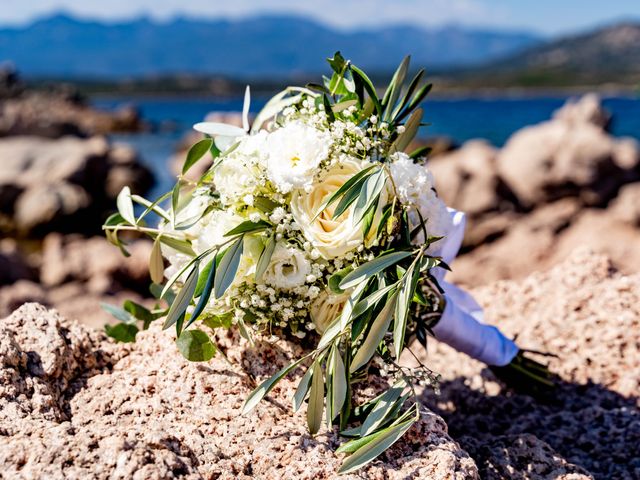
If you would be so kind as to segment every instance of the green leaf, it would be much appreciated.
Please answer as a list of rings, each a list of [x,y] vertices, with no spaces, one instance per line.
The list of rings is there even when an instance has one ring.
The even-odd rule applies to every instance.
[[[369,463],[390,447],[408,431],[415,422],[414,418],[401,423],[387,428],[373,435],[371,440],[367,442],[345,460],[338,471],[339,474],[346,474],[354,471]]]
[[[405,275],[405,279],[400,289],[395,309],[393,333],[395,356],[398,359],[403,348],[409,310],[415,293],[420,274],[420,272],[413,264]]]
[[[368,177],[362,186],[354,210],[353,220],[356,225],[364,218],[373,205],[378,203],[381,193],[385,186],[387,178],[384,169],[380,169],[380,170]]]
[[[182,170],[182,175],[186,174],[189,169],[209,151],[214,141],[210,138],[206,138],[201,140],[192,146],[189,150],[185,161]]]
[[[329,97],[327,94],[323,94],[322,97],[323,104],[325,113],[327,114],[327,119],[328,117],[329,122],[333,122],[335,120],[335,116],[333,112]]]
[[[361,435],[364,436],[371,434],[382,424],[385,419],[392,411],[396,402],[400,397],[403,391],[406,387],[406,384],[402,379],[393,385],[394,386],[385,392],[375,405],[373,409],[366,418],[362,424],[361,429]]]
[[[393,316],[396,298],[397,294],[393,294],[387,302],[374,321],[365,339],[353,358],[350,369],[351,373],[355,372],[369,361],[372,357],[388,329]]]
[[[166,329],[176,323],[179,318],[184,314],[190,303],[193,297],[197,283],[199,263],[196,261],[183,286],[176,296],[174,301],[169,309],[167,316],[163,325],[163,329]]]
[[[400,121],[412,112],[414,108],[420,104],[428,94],[432,88],[433,84],[426,84],[418,90],[414,97],[406,108],[400,113],[396,119],[396,123]]]
[[[300,381],[293,398],[293,411],[296,412],[298,411],[305,399],[309,389],[313,372],[313,368],[309,367]]]
[[[351,70],[348,68],[344,70],[343,77],[343,84],[346,90],[351,93],[355,93],[356,91],[356,84],[353,77]],[[355,100],[353,101],[357,103]]]
[[[255,389],[251,393],[246,399],[242,409],[242,414],[244,415],[253,409],[260,401],[265,396],[272,390],[274,386],[301,363],[301,362],[309,356],[306,355],[295,362],[283,368],[271,377],[263,382]]]
[[[216,352],[216,348],[206,333],[201,330],[195,329],[182,331],[182,333],[176,342],[178,348],[182,355],[189,361],[200,362],[207,361],[213,358]]]
[[[158,205],[161,201],[169,197],[170,193],[166,193],[153,202],[151,202],[142,197],[138,195],[131,195],[131,200],[141,205],[146,207],[145,211],[138,217],[138,224],[149,212],[153,211],[160,216],[165,220],[169,222],[171,221],[170,217],[166,211]]]
[[[322,203],[318,211],[314,217],[314,220],[329,206],[337,201],[341,197],[346,194],[349,190],[357,184],[361,185],[363,181],[363,177],[369,173],[373,169],[377,167],[375,165],[366,168],[362,170],[353,176],[348,180],[326,200]]]
[[[101,302],[100,304],[101,308],[114,317],[124,323],[129,324],[135,324],[136,320],[130,313],[116,306]]]
[[[347,100],[333,105],[332,109],[334,113],[338,113],[352,106],[357,104],[357,100]]]
[[[378,115],[382,115],[382,106],[379,99],[375,88],[372,82],[366,74],[359,68],[353,65],[350,66],[353,73],[362,81],[363,85],[369,96],[372,101]]]
[[[396,252],[393,252],[379,256],[372,260],[363,264],[345,276],[339,285],[340,289],[347,289],[357,285],[363,281],[371,277],[404,259],[412,255],[412,253],[407,251],[400,251]]]
[[[276,245],[276,241],[275,236],[272,235],[268,240],[261,254],[256,266],[255,277],[255,282],[260,282],[264,273],[270,264],[271,258],[275,249]]]
[[[126,300],[123,305],[124,310],[132,315],[136,319],[144,321],[146,325],[160,316],[156,315],[148,309],[142,305],[135,302],[131,300]]]
[[[105,330],[107,335],[113,338],[119,342],[128,343],[135,342],[135,338],[139,330],[134,324],[119,323],[113,326],[109,325],[105,325]]]
[[[207,314],[203,319],[203,323],[207,326],[212,329],[221,328],[230,329],[232,325],[233,313],[231,312],[227,312],[222,314],[217,315],[211,314]]]
[[[383,120],[388,121],[392,110],[394,107],[398,98],[410,64],[410,56],[406,56],[403,60],[394,74],[385,94],[383,98],[382,105],[384,108]]]
[[[288,88],[271,98],[255,118],[251,128],[252,133],[260,130],[266,121],[274,116],[290,105],[294,105],[302,100],[302,94],[298,94],[293,96],[287,97],[294,90]]]
[[[123,219],[132,225],[135,225],[136,223],[133,204],[131,197],[131,192],[129,187],[125,186],[118,195],[116,200],[116,204],[119,212]]]
[[[186,240],[176,238],[162,233],[158,234],[153,233],[149,235],[154,238],[158,238],[160,242],[180,252],[190,256],[194,256],[196,255],[192,247],[190,242]]]
[[[313,365],[313,369],[311,389],[309,399],[307,414],[307,422],[310,433],[314,435],[319,431],[322,420],[324,405],[324,382],[322,369],[317,359]]]
[[[416,135],[418,131],[423,114],[422,108],[417,108],[411,115],[405,126],[405,131],[399,135],[390,147],[390,151],[395,151],[400,152],[405,150],[409,145]]]
[[[408,88],[403,98],[399,103],[394,110],[391,115],[390,121],[393,122],[399,114],[402,109],[406,106],[409,101],[409,99],[419,84],[425,72],[423,68],[416,75],[413,79]]]
[[[359,302],[354,306],[352,314],[354,318],[375,307],[375,305],[393,289],[397,287],[397,282],[382,289],[376,291],[371,294]]]
[[[416,159],[421,158],[427,156],[432,150],[432,148],[428,146],[423,146],[418,148],[409,154],[409,158]]]
[[[272,224],[264,220],[260,220],[257,222],[253,222],[248,220],[241,223],[237,226],[223,235],[226,237],[234,236],[236,235],[261,231],[273,226]]]
[[[160,242],[156,239],[153,244],[149,260],[149,269],[150,275],[152,282],[159,284],[164,280],[164,264],[163,260],[160,246]]]
[[[328,286],[330,290],[334,293],[339,294],[344,293],[344,290],[340,288],[340,284],[344,278],[348,274],[352,271],[352,267],[346,267],[334,273],[329,277],[328,282]]]
[[[332,405],[333,419],[339,414],[346,399],[347,389],[347,384],[345,367],[338,348],[334,347],[333,351],[332,366]]]
[[[211,295],[216,275],[216,270],[217,264],[215,256],[205,268],[209,267],[205,281],[197,303],[187,323],[184,328],[187,328],[197,320],[204,310],[208,302]],[[201,278],[199,276],[197,284],[201,282]],[[198,289],[196,284],[196,293]]]
[[[241,235],[225,252],[218,267],[214,282],[214,290],[215,298],[221,298],[222,296],[233,282],[243,253],[243,238]]]
[[[259,196],[254,198],[254,206],[265,213],[270,213],[276,208],[280,205],[276,202],[265,197]]]
[[[333,57],[327,58],[327,60],[334,72],[341,74],[345,67],[346,61],[339,51],[336,51]]]

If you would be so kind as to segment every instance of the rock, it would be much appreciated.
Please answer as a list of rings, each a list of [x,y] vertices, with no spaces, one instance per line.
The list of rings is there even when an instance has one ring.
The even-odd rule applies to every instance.
[[[586,205],[605,205],[617,192],[621,185],[640,178],[635,168],[640,160],[640,149],[634,140],[618,140],[608,135],[601,125],[602,121],[599,114],[594,113],[593,97],[586,97],[581,103],[570,104],[558,113],[553,120],[525,128],[515,133],[508,141],[497,157],[498,174],[514,192],[521,204],[529,208],[567,196],[579,197]]]
[[[83,97],[74,89],[68,86],[59,86],[45,91],[25,90],[15,71],[0,70],[0,99],[4,99],[0,105],[0,137],[20,135],[34,135],[49,138],[59,138],[66,135],[87,137],[97,135],[118,132],[137,132],[147,128],[136,109],[130,106],[124,106],[112,112],[99,110],[89,106]]]
[[[69,137],[58,140],[50,140],[33,137],[13,137],[0,140],[0,156],[3,160],[3,167],[0,173],[0,212],[4,213],[4,232],[40,236],[50,231],[66,231],[88,233],[97,232],[108,212],[113,211],[117,193],[126,185],[131,186],[133,191],[144,192],[152,183],[151,173],[141,162],[133,150],[120,145],[112,146],[103,137],[94,137],[87,140]]]
[[[464,243],[465,248],[474,248],[491,239],[501,236],[511,225],[513,213],[519,209],[517,199],[497,174],[496,157],[499,151],[483,140],[474,140],[466,143],[458,150],[433,157],[428,163],[428,167],[434,174],[438,194],[446,204],[466,213],[468,222]]]
[[[146,240],[132,241],[128,249],[132,256],[126,258],[102,237],[83,238],[77,235],[64,236],[54,233],[44,238],[40,280],[45,287],[55,287],[70,282],[84,283],[87,291],[100,294],[113,293],[126,289],[147,293],[150,282],[148,264],[152,243]]]
[[[640,227],[640,183],[633,183],[623,187],[608,209],[614,218],[635,227]]]
[[[478,464],[481,478],[488,480],[498,480],[502,479],[517,480],[527,480],[532,478],[564,480],[589,480],[594,478],[586,470],[569,462],[561,456],[546,443],[534,436],[535,435],[526,434],[497,436],[488,440],[477,440],[472,437],[464,437],[464,444],[474,459],[483,459]]]
[[[428,161],[428,168],[432,171],[437,182],[436,187],[439,195],[447,204],[464,211],[473,217],[491,211],[497,210],[501,201],[499,193],[500,187],[500,182],[496,174],[495,160],[498,150],[484,141],[477,140],[465,143],[463,147],[450,153],[434,157]]]
[[[538,269],[547,267],[550,263],[559,259],[558,248],[558,237],[562,235],[581,210],[580,202],[575,199],[567,198],[539,208],[528,215],[498,215],[490,217],[503,222],[488,231],[493,232],[498,231],[498,227],[503,229],[503,236],[476,244],[476,248],[459,256],[452,264],[451,280],[457,283],[473,286],[481,285],[501,279],[520,278]],[[476,237],[482,238],[478,231],[484,227],[481,223],[475,227]]]
[[[452,436],[471,452],[485,478],[558,478],[551,474],[535,473],[542,457],[543,472],[580,473],[567,463],[579,466],[597,478],[634,479],[640,477],[640,462],[635,447],[640,441],[640,345],[634,336],[640,326],[640,274],[626,276],[616,272],[608,258],[586,249],[578,249],[565,261],[547,272],[533,274],[520,281],[502,281],[474,290],[474,295],[485,309],[485,320],[499,326],[509,337],[518,334],[518,344],[522,347],[557,354],[558,358],[541,359],[560,377],[555,391],[544,401],[536,401],[527,395],[504,391],[483,365],[434,341],[430,343],[428,355],[422,354],[421,361],[443,376],[440,396],[428,395],[427,405],[445,417]],[[517,465],[527,464],[527,473],[517,473]],[[537,441],[532,443],[530,435],[549,445],[550,449]],[[524,441],[521,447],[513,444]]]
[[[17,280],[11,284],[0,288],[0,317],[4,317],[9,315],[15,310],[25,303],[34,302],[49,306],[51,305],[47,296],[46,290],[37,283],[27,280]]]
[[[612,118],[611,114],[602,106],[600,96],[594,93],[590,93],[581,97],[570,99],[559,109],[554,113],[552,118],[572,125],[581,124],[592,124],[604,130],[607,130]]]
[[[36,270],[20,252],[15,241],[11,239],[4,239],[0,241],[0,286],[10,284],[22,279],[32,280],[36,278],[37,274]]]
[[[609,209],[583,209],[577,199],[566,198],[536,209],[530,214],[514,219],[503,236],[481,245],[457,258],[452,264],[451,280],[468,285],[477,286],[501,279],[516,279],[521,278],[539,269],[545,269],[562,262],[578,247],[587,247],[606,254],[617,268],[626,273],[640,272],[640,252],[635,246],[640,244],[640,231],[634,223],[636,216],[633,210],[620,203]],[[625,195],[632,196],[634,191],[630,188]]]
[[[324,430],[315,438],[306,434],[305,407],[297,414],[291,414],[287,404],[297,385],[287,378],[270,395],[271,401],[261,402],[251,415],[240,416],[242,402],[251,389],[249,373],[259,381],[271,375],[293,355],[300,355],[299,347],[284,342],[278,349],[262,343],[257,351],[235,338],[221,338],[220,343],[232,365],[218,356],[206,364],[189,363],[180,356],[169,333],[155,329],[139,334],[137,343],[131,346],[114,345],[101,335],[64,319],[38,305],[27,304],[0,323],[1,378],[0,403],[0,427],[4,434],[0,442],[0,463],[4,474],[12,478],[188,478],[296,478],[305,479],[333,477],[341,460],[331,451],[338,445],[335,432]],[[475,463],[447,436],[447,427],[439,417],[427,412],[422,420],[386,454],[359,473],[344,478],[449,478],[458,480],[478,478]]]

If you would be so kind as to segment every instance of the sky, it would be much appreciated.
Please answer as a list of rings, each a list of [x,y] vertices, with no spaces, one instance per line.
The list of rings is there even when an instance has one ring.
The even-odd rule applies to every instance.
[[[179,15],[217,17],[242,17],[265,13],[294,13],[312,17],[341,28],[394,23],[411,23],[427,26],[435,26],[452,23],[506,29],[526,29],[549,35],[573,32],[618,20],[631,18],[640,20],[640,0],[386,0],[0,0],[0,25],[23,24],[35,18],[63,10],[81,17],[97,18],[105,20],[118,20],[143,15],[164,19]]]

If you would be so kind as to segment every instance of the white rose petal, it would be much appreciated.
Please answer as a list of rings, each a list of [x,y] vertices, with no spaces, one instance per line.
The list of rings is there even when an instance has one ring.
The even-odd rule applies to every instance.
[[[350,295],[349,293],[335,294],[327,290],[321,292],[311,304],[309,309],[309,313],[312,320],[318,333],[322,334],[333,320],[337,318],[343,310],[344,306]]]
[[[305,284],[307,275],[311,273],[311,267],[310,263],[305,256],[304,252],[294,247],[278,243],[272,255],[270,263],[263,275],[263,279],[265,283],[273,287],[288,290],[298,287]]]
[[[268,135],[265,144],[265,150],[267,157],[267,175],[281,193],[287,193],[295,188],[303,188],[311,182],[319,164],[327,158],[332,138],[326,133],[298,121],[294,121]]]
[[[311,191],[297,190],[292,193],[291,204],[292,213],[295,221],[301,229],[305,237],[323,257],[328,259],[340,257],[355,249],[363,243],[362,224],[354,225],[353,212],[353,206],[338,218],[332,218],[336,203],[323,211],[315,218],[325,200],[356,174],[371,164],[351,158],[343,158],[324,173],[312,186]],[[379,203],[379,210],[385,205],[387,199],[383,197]]]

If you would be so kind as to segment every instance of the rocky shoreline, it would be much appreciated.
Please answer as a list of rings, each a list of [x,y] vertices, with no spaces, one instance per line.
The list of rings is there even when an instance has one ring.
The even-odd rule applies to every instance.
[[[300,349],[286,341],[273,346],[262,343],[254,349],[235,337],[218,338],[230,364],[219,355],[205,365],[185,361],[176,350],[171,333],[154,328],[141,334],[134,345],[115,344],[98,332],[36,304],[26,304],[0,323],[0,347],[2,354],[0,397],[0,463],[11,478],[284,478],[333,478],[341,459],[332,453],[337,444],[335,432],[324,430],[314,439],[306,433],[304,409],[293,415],[287,406],[297,383],[286,379],[251,416],[240,416],[240,408],[253,383],[271,375]],[[395,446],[367,468],[347,478],[545,479],[638,478],[640,467],[634,450],[640,440],[638,390],[640,346],[626,335],[640,326],[640,277],[616,274],[607,258],[582,250],[550,272],[532,275],[521,282],[503,281],[475,291],[494,322],[509,332],[521,331],[524,344],[558,353],[550,365],[562,380],[551,398],[542,402],[504,390],[479,364],[436,343],[429,345],[428,364],[443,375],[440,396],[426,390],[423,401],[430,412]]]

